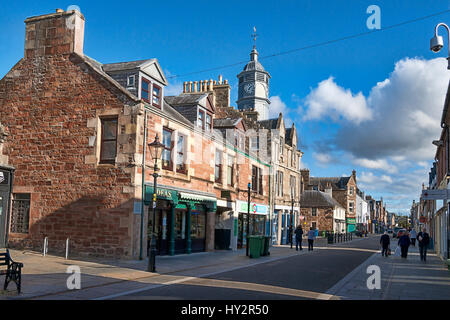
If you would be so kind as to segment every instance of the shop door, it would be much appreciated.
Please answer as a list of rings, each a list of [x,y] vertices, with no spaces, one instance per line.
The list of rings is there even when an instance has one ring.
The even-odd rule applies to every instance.
[[[205,251],[206,245],[206,215],[205,211],[193,210],[191,213],[191,252],[200,252]]]
[[[281,244],[286,244],[286,237],[287,233],[286,224],[286,214],[284,213],[282,213],[281,230]]]
[[[240,249],[244,248],[246,245],[246,240],[247,222],[246,215],[247,214],[239,213],[238,222],[238,235],[237,248]]]
[[[168,220],[170,215],[169,211],[164,210],[160,210],[156,209],[155,219],[156,247],[157,255],[168,255],[169,235]],[[148,237],[148,255],[151,248],[151,237],[153,213],[152,210],[154,209],[150,209],[149,215],[148,232],[149,236]]]
[[[186,236],[186,216],[187,212],[184,210],[175,209],[175,224],[174,228],[175,236],[174,235],[175,243],[175,254],[179,254],[187,252],[186,251],[186,243],[187,245]]]

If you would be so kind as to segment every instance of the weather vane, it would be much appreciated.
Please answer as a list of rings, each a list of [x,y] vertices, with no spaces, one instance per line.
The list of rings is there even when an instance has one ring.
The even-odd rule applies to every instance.
[[[256,28],[254,25],[253,30],[253,32],[251,36],[253,38],[253,42],[254,42],[253,48],[256,48],[256,39],[258,35],[256,33]]]

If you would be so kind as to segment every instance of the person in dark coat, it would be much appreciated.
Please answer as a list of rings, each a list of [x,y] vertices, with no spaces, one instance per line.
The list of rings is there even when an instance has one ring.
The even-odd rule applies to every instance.
[[[295,230],[296,249],[298,251],[299,246],[301,251],[302,249],[302,241],[303,231],[301,225],[299,224]]]
[[[426,228],[424,228],[423,231],[419,232],[417,236],[418,243],[419,245],[420,257],[421,261],[426,261],[426,258],[427,250],[430,240],[429,234],[426,232]]]
[[[390,242],[390,238],[387,232],[384,232],[380,239],[380,243],[382,246],[382,256],[388,257],[388,253]]]
[[[407,258],[408,250],[409,247],[411,243],[408,232],[406,232],[399,238],[398,245],[400,246],[401,250],[401,257],[403,258]]]

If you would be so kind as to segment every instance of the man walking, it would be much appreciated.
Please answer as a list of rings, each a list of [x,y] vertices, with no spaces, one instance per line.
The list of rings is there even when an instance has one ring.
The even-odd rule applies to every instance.
[[[296,251],[298,251],[299,246],[301,251],[302,249],[302,239],[303,231],[301,225],[299,224],[295,230],[296,242]]]
[[[382,256],[388,257],[388,253],[390,242],[390,238],[387,232],[385,231],[383,235],[382,235],[380,239],[380,243],[382,246]]]
[[[430,239],[429,235],[426,231],[426,228],[424,228],[423,231],[419,232],[418,236],[417,236],[420,254],[420,260],[426,262],[426,258],[427,250],[429,243]]]
[[[414,247],[415,245],[417,234],[416,230],[413,228],[410,233],[410,234],[411,243]]]
[[[407,231],[405,231],[405,233],[399,238],[398,245],[400,246],[401,250],[401,257],[406,259],[407,258],[408,250],[409,247],[411,242]]]
[[[309,231],[308,232],[308,251],[313,251],[313,245],[315,237],[315,229],[314,231],[312,227],[311,227]]]

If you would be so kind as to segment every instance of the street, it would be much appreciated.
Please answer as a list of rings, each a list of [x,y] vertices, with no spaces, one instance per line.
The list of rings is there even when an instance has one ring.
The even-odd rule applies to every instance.
[[[153,289],[116,297],[116,299],[203,299],[221,300],[234,299],[240,300],[279,299],[303,299],[318,298],[336,283],[371,256],[379,248],[378,237],[367,238],[348,243],[340,243],[330,247],[318,246],[313,252],[308,252],[306,248],[297,255],[284,259],[230,271],[207,277],[190,279],[182,283],[167,285]]]

